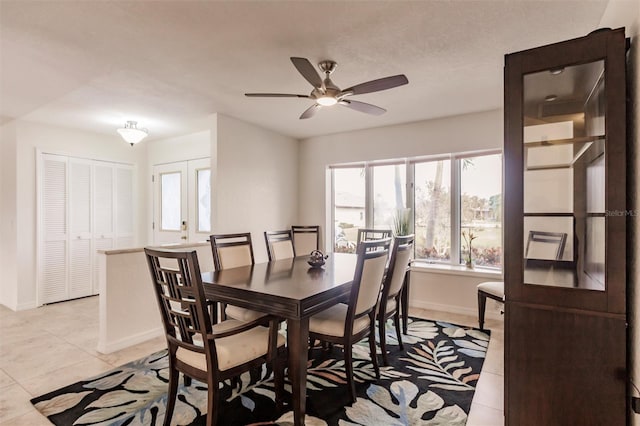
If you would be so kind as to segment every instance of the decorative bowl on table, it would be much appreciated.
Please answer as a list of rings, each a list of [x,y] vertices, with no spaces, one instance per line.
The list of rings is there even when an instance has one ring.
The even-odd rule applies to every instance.
[[[325,263],[325,259],[327,259],[329,255],[324,255],[321,251],[317,250],[313,250],[309,256],[308,263],[312,268],[321,268]]]

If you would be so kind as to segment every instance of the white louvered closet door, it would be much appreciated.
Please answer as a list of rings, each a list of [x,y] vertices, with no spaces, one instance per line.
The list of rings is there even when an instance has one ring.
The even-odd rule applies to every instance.
[[[69,281],[69,298],[76,298],[91,295],[93,291],[92,275],[92,263],[93,259],[92,244],[92,167],[90,162],[76,159],[69,159],[69,214],[70,218],[69,227],[70,232]]]
[[[130,247],[135,244],[134,213],[134,167],[127,165],[41,153],[39,157],[38,206],[38,303],[45,304],[96,294],[99,290],[98,250]]]
[[[94,167],[94,195],[93,199],[94,219],[94,230],[93,234],[94,238],[93,263],[93,294],[98,294],[99,290],[99,279],[98,250],[107,250],[115,248],[114,241],[114,183],[115,175],[113,166],[109,164],[96,164]]]
[[[67,168],[68,162],[66,157],[50,155],[44,155],[42,160],[41,177],[42,181],[41,192],[41,233],[39,280],[41,289],[40,294],[41,303],[50,303],[68,299],[67,284],[67,197],[68,193],[67,184]]]

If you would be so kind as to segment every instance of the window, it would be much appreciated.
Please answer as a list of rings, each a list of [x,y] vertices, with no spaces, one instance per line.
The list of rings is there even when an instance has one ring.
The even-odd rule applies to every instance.
[[[501,268],[502,256],[502,154],[494,152],[470,155],[454,155],[429,159],[408,159],[400,161],[378,163],[374,162],[355,166],[332,166],[334,241],[334,252],[355,252],[357,228],[392,228],[393,219],[400,209],[411,208],[412,229],[416,237],[414,258],[430,262],[461,264],[468,255],[468,248],[462,233],[473,232],[472,257],[477,266]]]
[[[373,185],[373,228],[389,228],[390,224],[393,219],[395,213],[406,206],[405,200],[406,176],[406,168],[404,164],[396,164],[392,165],[384,165],[371,167],[372,171]]]
[[[333,202],[334,242],[334,252],[356,253],[357,228],[365,227],[365,168],[361,166],[357,167],[339,168],[333,169]]]
[[[197,191],[197,214],[198,232],[211,233],[211,218],[210,183],[211,173],[210,169],[200,169],[196,171]]]
[[[181,172],[174,172],[172,173],[165,173],[161,175],[161,230],[180,231],[181,215],[180,209],[181,189]]]
[[[422,162],[414,164],[414,207],[415,211],[414,232],[416,236],[415,245],[415,258],[427,259],[437,261],[449,261],[451,257],[451,162],[448,158],[435,161]]]
[[[501,179],[502,159],[501,154],[494,154],[462,158],[460,176],[460,213],[461,231],[474,234],[475,238],[472,244],[472,256],[477,266],[501,267],[502,227],[502,183]],[[461,257],[468,256],[468,247],[464,246],[464,239],[461,248]]]

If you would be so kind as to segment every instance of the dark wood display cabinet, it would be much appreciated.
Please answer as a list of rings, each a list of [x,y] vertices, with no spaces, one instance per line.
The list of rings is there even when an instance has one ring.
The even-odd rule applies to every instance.
[[[626,173],[625,69],[626,41],[623,29],[602,29],[581,38],[505,55],[505,242],[505,417],[507,425],[623,425],[627,423],[627,361],[625,213]]]

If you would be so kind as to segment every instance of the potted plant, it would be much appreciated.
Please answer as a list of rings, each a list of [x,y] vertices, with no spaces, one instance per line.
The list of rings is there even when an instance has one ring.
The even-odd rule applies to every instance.
[[[393,217],[392,222],[392,231],[395,236],[403,236],[411,234],[410,225],[410,217],[411,209],[407,208],[403,209],[397,209]]]
[[[462,231],[462,235],[464,240],[466,244],[467,254],[465,264],[468,269],[473,269],[472,248],[472,241],[478,237],[470,229],[469,232],[465,231]]]

